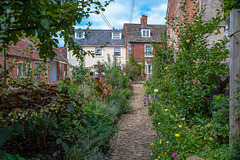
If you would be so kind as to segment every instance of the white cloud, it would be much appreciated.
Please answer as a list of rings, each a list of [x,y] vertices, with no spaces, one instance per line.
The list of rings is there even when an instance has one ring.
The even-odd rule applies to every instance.
[[[146,9],[150,9],[148,12],[148,24],[165,24],[165,19],[164,19],[166,15],[167,5],[168,0],[135,0],[134,13],[133,11],[132,23],[140,23],[140,19],[142,15],[147,13]],[[118,29],[123,27],[124,22],[125,23],[129,23],[131,15],[132,0],[115,0],[115,2],[111,2],[109,6],[106,7],[106,10],[107,11],[103,12],[105,16],[111,25],[112,26]],[[92,25],[89,29],[109,29],[109,28],[101,16],[102,15],[91,14],[89,18],[88,19],[84,19],[81,24],[80,24],[74,27],[77,28],[81,28],[86,29],[87,27],[86,23],[91,21]],[[102,3],[105,0],[101,0]],[[62,42],[61,45],[63,44]]]

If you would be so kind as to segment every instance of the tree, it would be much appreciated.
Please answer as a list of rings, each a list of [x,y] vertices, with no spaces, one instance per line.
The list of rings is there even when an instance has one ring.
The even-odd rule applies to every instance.
[[[240,0],[224,0],[224,4],[225,14],[229,15],[232,10],[235,9],[239,9],[240,7]]]
[[[74,34],[74,25],[81,22],[84,17],[89,17],[90,13],[94,13],[99,14],[99,9],[103,10],[113,0],[109,0],[102,4],[100,2],[93,0],[4,0],[0,2],[0,42],[2,44],[0,48],[0,53],[5,48],[7,48],[12,43],[16,44],[22,36],[31,37],[35,36],[41,41],[38,45],[39,53],[40,57],[45,60],[48,58],[54,59],[52,58],[56,55],[53,51],[53,47],[58,47],[58,39],[55,37],[58,37],[57,33],[59,32],[61,38],[64,37],[65,47],[68,43],[68,48],[73,51],[73,53],[77,58],[82,59],[86,53],[82,53],[82,48],[76,44],[71,36]]]

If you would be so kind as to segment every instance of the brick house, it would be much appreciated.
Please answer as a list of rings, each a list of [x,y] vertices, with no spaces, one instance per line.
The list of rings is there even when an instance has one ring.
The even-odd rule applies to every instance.
[[[90,55],[86,55],[84,58],[85,63],[85,67],[92,69],[92,71],[95,71],[98,64],[98,62],[108,62],[108,54],[110,57],[112,62],[114,56],[118,61],[120,63],[119,66],[121,69],[126,62],[126,44],[125,35],[123,31],[124,30],[117,30],[95,29],[91,29],[87,30],[81,29],[76,29],[75,31],[75,35],[73,35],[73,38],[75,42],[81,46],[82,46],[84,51],[94,53],[94,58]],[[72,53],[72,51],[68,51],[68,57],[69,63],[75,66],[79,65],[79,61],[77,59]]]
[[[160,37],[161,33],[166,31],[166,25],[158,25],[148,24],[147,21],[147,16],[143,14],[140,20],[140,24],[126,23],[124,25],[124,32],[126,37],[127,47],[127,54],[126,56],[128,60],[130,54],[140,65],[142,62],[144,58],[145,62],[145,69],[146,77],[149,77],[152,73],[152,62],[151,60],[153,56],[153,48],[151,44],[152,43],[156,43],[160,45],[161,41],[160,42],[161,38]]]
[[[191,22],[191,14],[194,13],[193,7],[194,9],[194,3],[196,3],[197,7],[197,9],[202,10],[204,6],[205,8],[204,14],[203,16],[203,20],[206,21],[211,20],[212,17],[216,15],[217,12],[216,9],[222,10],[221,5],[223,5],[223,0],[194,0],[194,2],[191,0],[186,0],[186,5],[187,11],[190,15],[189,19]],[[181,19],[183,18],[183,14],[180,8],[181,4],[179,3],[183,1],[184,0],[168,0],[168,3],[166,17],[178,17]],[[215,43],[217,40],[222,39],[228,30],[228,27],[225,22],[223,22],[219,25],[221,25],[220,34],[211,34],[208,38],[207,40],[212,43]],[[175,32],[169,27],[167,27],[168,33],[168,34],[170,37],[171,38],[177,42],[177,36]],[[175,45],[169,38],[169,45],[174,44],[175,48],[176,47],[176,43]],[[222,16],[224,16],[224,13],[221,13]]]
[[[46,63],[42,64],[43,60],[39,56],[38,51],[35,47],[34,43],[36,43],[31,39],[27,38],[23,38],[15,45],[11,45],[8,47],[10,48],[5,50],[5,53],[6,61],[4,62],[4,51],[0,53],[0,63],[3,67],[0,69],[4,69],[4,64],[5,64],[8,70],[12,63],[15,65],[9,75],[11,78],[15,78],[22,77],[26,78],[29,76],[33,76],[36,78],[34,79],[42,78],[44,81],[49,82],[55,82],[61,79],[62,77],[67,76],[67,61],[65,57],[67,53],[67,49],[63,47],[59,48],[54,48],[56,55],[53,60],[47,59]],[[45,76],[40,76],[36,75],[30,71],[41,67],[40,65],[44,65],[47,70],[42,73]],[[29,73],[30,74],[25,73],[29,71]]]

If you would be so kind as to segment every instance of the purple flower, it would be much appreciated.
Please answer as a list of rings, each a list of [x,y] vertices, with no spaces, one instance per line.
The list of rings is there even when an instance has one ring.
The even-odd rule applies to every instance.
[[[177,155],[177,153],[173,153],[172,156],[172,157],[176,157]]]
[[[172,145],[168,146],[171,148],[172,148]]]

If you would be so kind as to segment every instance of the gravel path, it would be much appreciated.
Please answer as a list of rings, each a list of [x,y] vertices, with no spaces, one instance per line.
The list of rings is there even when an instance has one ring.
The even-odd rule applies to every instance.
[[[154,126],[153,126],[151,122],[151,118],[148,114],[148,108],[145,106],[143,104],[144,93],[143,84],[134,84],[135,90],[134,88],[134,93],[130,100],[132,108],[133,108],[133,112],[122,116],[122,117],[118,123],[118,126],[119,130],[116,134],[112,141],[110,143],[112,147],[111,148],[111,153],[107,160],[149,160],[151,156],[150,155],[150,151],[148,150],[155,136],[156,132],[152,130]]]

